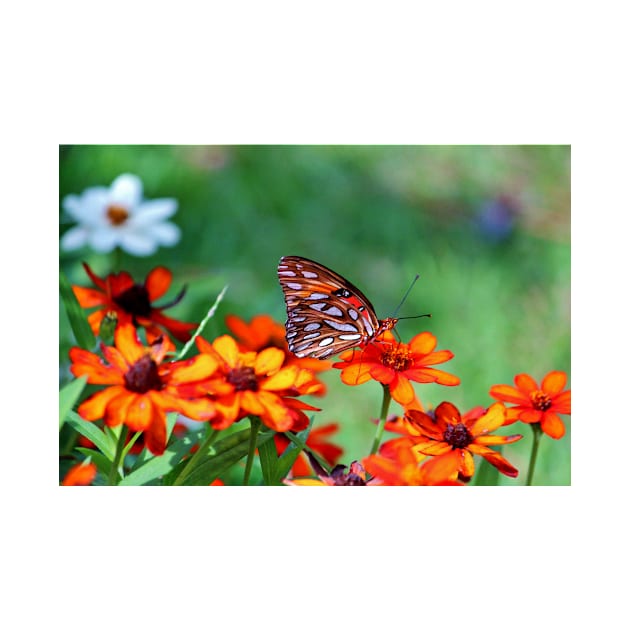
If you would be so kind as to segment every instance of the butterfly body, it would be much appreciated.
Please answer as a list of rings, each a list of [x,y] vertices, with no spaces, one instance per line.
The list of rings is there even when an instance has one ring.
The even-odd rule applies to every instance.
[[[300,358],[311,357],[322,359],[357,346],[364,347],[383,332],[393,328],[398,320],[394,318],[378,319],[371,303],[357,287],[335,272],[317,262],[299,256],[286,256],[281,258],[278,268],[278,277],[284,294],[287,311],[286,336],[290,351]]]

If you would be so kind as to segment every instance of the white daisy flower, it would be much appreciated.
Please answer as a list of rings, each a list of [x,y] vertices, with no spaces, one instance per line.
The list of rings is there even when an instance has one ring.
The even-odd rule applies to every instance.
[[[62,201],[62,206],[66,213],[79,224],[66,231],[59,244],[64,251],[76,250],[86,245],[101,253],[109,253],[117,246],[128,253],[137,256],[148,256],[156,252],[159,246],[173,246],[180,240],[181,234],[179,227],[166,220],[177,211],[177,200],[169,198],[150,200],[142,200],[142,182],[136,175],[124,174],[117,177],[109,187],[92,187],[85,190],[80,196],[72,194],[65,197]]]

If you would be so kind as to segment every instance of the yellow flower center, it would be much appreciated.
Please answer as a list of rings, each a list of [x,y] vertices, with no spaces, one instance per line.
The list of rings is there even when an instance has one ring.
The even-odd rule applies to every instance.
[[[158,367],[154,360],[148,355],[145,355],[130,367],[124,376],[125,386],[128,390],[138,393],[145,393],[150,390],[158,390],[162,389],[163,385],[158,372]]]
[[[548,394],[540,390],[536,390],[530,394],[530,399],[534,408],[541,411],[544,411],[550,408],[552,403]]]
[[[404,371],[410,367],[413,363],[413,359],[409,351],[403,348],[391,348],[385,351],[381,356],[381,361],[384,366],[391,368],[397,371]]]
[[[110,205],[107,210],[107,216],[111,224],[115,226],[118,226],[124,223],[129,217],[129,213],[124,207],[115,205]]]
[[[241,391],[245,390],[258,391],[258,382],[253,368],[249,367],[243,367],[241,368],[233,368],[227,375],[227,381],[234,385],[236,391]]]

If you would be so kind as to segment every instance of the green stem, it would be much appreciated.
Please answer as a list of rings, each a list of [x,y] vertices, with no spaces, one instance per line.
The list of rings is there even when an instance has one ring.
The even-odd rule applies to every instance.
[[[526,484],[528,486],[532,485],[532,481],[536,462],[540,439],[542,432],[539,422],[531,424],[533,432],[533,441],[529,464],[528,473]]]
[[[249,485],[249,480],[255,454],[258,433],[261,423],[259,418],[254,416],[250,416],[250,425],[251,423],[250,435],[249,448],[246,465],[244,474],[243,485]]]
[[[375,454],[378,450],[383,433],[389,407],[391,400],[391,394],[387,385],[383,385],[383,398],[380,415],[380,419],[377,427],[375,436],[370,454]]]
[[[218,436],[220,432],[214,429],[208,424],[208,433],[203,442],[194,454],[189,459],[187,463],[172,484],[174,486],[178,486],[182,485],[185,479],[196,466],[198,461],[207,454],[208,450]]]
[[[126,425],[123,425],[119,436],[114,457],[108,478],[108,485],[117,485],[118,479],[118,469],[121,461],[127,435],[128,429]]]

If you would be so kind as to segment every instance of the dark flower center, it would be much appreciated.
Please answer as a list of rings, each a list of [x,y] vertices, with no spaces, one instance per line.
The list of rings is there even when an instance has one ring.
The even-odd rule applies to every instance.
[[[107,216],[109,220],[112,225],[117,226],[123,224],[127,219],[129,215],[128,211],[124,207],[115,205],[110,205],[107,210]]]
[[[357,474],[352,472],[345,474],[345,466],[341,465],[337,465],[332,470],[330,474],[330,478],[333,479],[335,486],[365,486],[366,482]]]
[[[135,316],[145,317],[149,317],[151,313],[151,305],[147,289],[144,285],[135,284],[117,296],[113,298],[114,302],[125,311]]]
[[[145,393],[150,390],[161,390],[163,385],[158,372],[158,367],[154,360],[148,355],[145,355],[130,367],[124,377],[125,385],[128,390],[138,393]]]
[[[234,385],[236,391],[241,391],[245,390],[258,391],[258,383],[254,369],[250,367],[244,367],[242,368],[236,368],[231,370],[227,375],[227,381]]]
[[[446,429],[443,435],[443,439],[454,448],[466,448],[473,440],[472,436],[466,427],[462,422],[457,424],[448,424]]]
[[[544,411],[550,408],[552,404],[551,400],[548,394],[540,390],[536,390],[530,394],[530,399],[535,409],[542,411]]]
[[[384,366],[391,368],[397,371],[404,371],[413,365],[413,360],[408,351],[401,349],[396,349],[392,348],[384,352],[381,357],[381,361]]]

